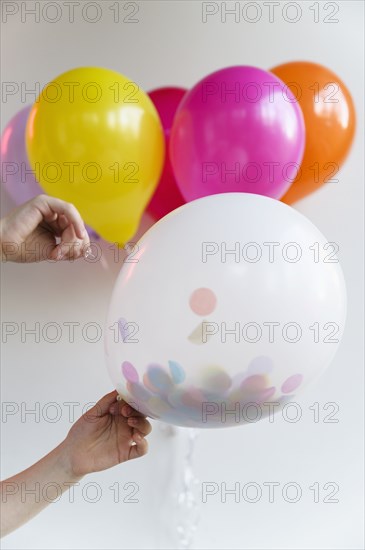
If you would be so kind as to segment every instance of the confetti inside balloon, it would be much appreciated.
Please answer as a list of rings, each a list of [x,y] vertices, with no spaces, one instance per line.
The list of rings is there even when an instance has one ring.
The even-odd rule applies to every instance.
[[[127,319],[136,328],[132,343],[129,338],[115,339],[115,331],[106,329],[109,371],[116,388],[121,395],[145,414],[173,424],[192,427],[223,427],[246,423],[267,416],[271,410],[268,404],[277,403],[276,411],[326,368],[336,353],[344,328],[346,305],[346,293],[342,271],[337,261],[327,263],[328,248],[326,239],[308,219],[282,202],[255,194],[227,193],[193,201],[172,212],[152,227],[136,245],[135,262],[124,264],[117,280],[109,309],[107,327],[112,327],[121,319]]]

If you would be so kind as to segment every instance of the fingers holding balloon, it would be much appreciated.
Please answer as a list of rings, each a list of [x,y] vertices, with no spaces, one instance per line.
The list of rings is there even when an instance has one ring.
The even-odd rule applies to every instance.
[[[138,410],[138,405],[134,403],[134,407],[133,407],[128,404],[124,403],[122,409],[122,413],[126,418],[145,417],[145,415]]]
[[[148,450],[148,443],[147,441],[140,432],[136,431],[134,431],[133,436],[133,440],[135,444],[130,447],[129,459],[133,459],[141,457],[147,454]]]
[[[130,430],[131,436],[131,444],[129,458],[131,459],[143,456],[148,452],[148,444],[145,437],[151,433],[152,427],[147,418],[124,401],[123,399],[119,400],[118,399],[109,406],[109,413],[127,425]],[[121,431],[120,436],[123,444],[125,435],[123,431]]]
[[[144,436],[146,436],[150,434],[152,430],[152,427],[149,421],[144,417],[135,416],[133,417],[129,417],[127,421],[128,425],[134,429],[134,431],[136,430]]]
[[[74,227],[65,215],[60,215],[57,221],[57,229],[55,229],[55,235],[59,238],[60,242],[56,245],[51,254],[51,258],[58,261],[65,260],[73,261],[83,257],[87,257],[90,253],[90,241],[87,233],[83,239],[78,238]]]
[[[76,207],[72,204],[57,198],[45,195],[40,195],[38,198],[37,205],[45,221],[50,222],[59,221],[59,225],[62,231],[71,225],[74,227],[75,236],[82,241],[88,235],[82,218]]]
[[[85,237],[82,239],[78,238],[73,224],[70,224],[68,218],[62,216],[61,223],[65,226],[62,232],[60,245],[59,245],[63,259],[70,259],[74,260],[80,258],[89,254],[90,246],[90,241],[87,232],[85,232]]]
[[[128,422],[131,426],[134,425],[134,420],[142,420],[146,418],[138,409],[134,408],[127,403],[122,399],[112,404],[109,410],[110,413],[114,415],[120,415],[124,417]],[[136,403],[134,407],[139,407]],[[129,422],[131,419],[131,423]]]
[[[145,416],[137,410],[132,407],[123,400],[120,400],[110,406],[109,412],[113,415],[119,415],[126,421],[128,425],[133,431],[133,438],[136,434],[138,439],[134,441],[138,444],[137,440],[142,438],[150,434],[152,430],[152,426]]]

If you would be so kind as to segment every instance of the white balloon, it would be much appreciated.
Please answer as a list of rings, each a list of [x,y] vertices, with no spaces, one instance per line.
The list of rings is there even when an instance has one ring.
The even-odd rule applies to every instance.
[[[181,426],[222,427],[255,421],[278,409],[328,366],[336,352],[344,329],[346,309],[346,293],[343,275],[336,256],[336,245],[329,242],[309,220],[292,208],[276,200],[254,194],[228,193],[203,198],[184,205],[155,224],[132,249],[117,279],[110,306],[106,330],[106,352],[109,371],[116,388],[126,401],[148,416]]]

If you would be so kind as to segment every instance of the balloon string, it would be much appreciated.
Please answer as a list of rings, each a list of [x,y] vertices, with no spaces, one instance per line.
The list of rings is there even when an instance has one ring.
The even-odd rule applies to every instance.
[[[196,496],[197,487],[199,482],[193,471],[193,460],[198,430],[193,428],[189,428],[188,435],[187,451],[184,459],[182,483],[182,488],[177,497],[177,506],[178,510],[177,523],[177,530],[179,545],[179,549],[187,549],[191,548],[195,534],[197,530],[200,518],[200,510],[198,504],[198,500]]]
[[[107,271],[109,270],[109,266],[108,262],[104,256],[101,256],[100,259],[100,264],[103,269]]]
[[[100,259],[99,259],[101,267],[103,270],[108,271],[110,270],[110,266],[108,261],[104,255],[102,250],[101,249]],[[95,260],[98,258],[97,257],[90,249],[86,251],[85,256],[86,258],[90,258],[91,260]],[[90,240],[90,244],[92,244],[96,243],[101,240],[100,236],[96,234],[94,234],[93,236],[92,234],[93,240]]]

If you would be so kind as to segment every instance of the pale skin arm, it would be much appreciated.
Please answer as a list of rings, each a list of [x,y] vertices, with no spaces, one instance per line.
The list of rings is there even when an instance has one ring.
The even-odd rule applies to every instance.
[[[16,208],[0,220],[1,261],[25,262],[26,263],[45,260],[51,260],[55,261],[80,258],[86,254],[90,244],[89,237],[82,219],[75,206],[62,200],[42,194]]]
[[[1,536],[5,536],[31,519],[43,510],[52,500],[56,499],[72,485],[78,482],[88,473],[104,470],[126,461],[143,456],[147,453],[148,445],[145,438],[151,431],[151,426],[146,418],[123,401],[117,401],[117,392],[113,391],[105,396],[73,425],[65,440],[57,447],[35,464],[18,474],[1,482]],[[40,489],[36,499],[33,494],[27,494],[26,490],[34,490],[38,483]],[[48,484],[56,484],[53,488],[49,486],[46,492],[41,490]]]

